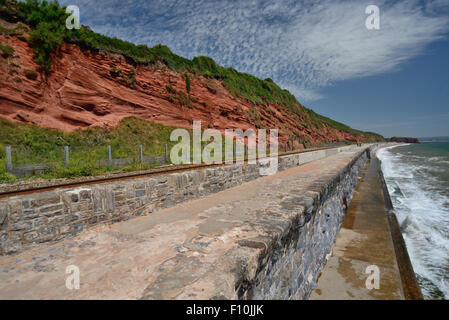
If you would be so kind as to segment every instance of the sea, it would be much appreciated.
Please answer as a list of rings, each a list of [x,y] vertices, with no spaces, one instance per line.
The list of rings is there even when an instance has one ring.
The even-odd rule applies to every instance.
[[[393,204],[417,279],[425,299],[449,299],[449,142],[425,142],[420,144],[410,144],[380,149],[376,154],[382,163],[382,169]]]

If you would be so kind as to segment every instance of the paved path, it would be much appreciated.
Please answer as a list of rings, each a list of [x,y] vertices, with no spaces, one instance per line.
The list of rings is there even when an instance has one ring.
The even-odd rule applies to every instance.
[[[404,299],[397,261],[389,227],[381,180],[377,161],[368,161],[362,172],[352,200],[335,243],[330,257],[318,281],[318,286],[312,293],[310,299],[316,300],[327,299],[368,299]],[[366,281],[370,274],[365,273],[367,266],[375,265],[380,269],[379,289],[367,290]]]
[[[235,293],[235,284],[238,261],[245,259],[245,272],[256,272],[259,254],[279,231],[300,213],[298,208],[292,208],[281,203],[283,199],[290,199],[292,194],[306,195],[318,186],[328,183],[342,171],[362,149],[355,150],[337,154],[311,163],[285,170],[203,198],[191,201],[141,217],[108,226],[99,226],[84,232],[74,238],[49,245],[43,245],[15,255],[0,257],[0,299],[137,299],[141,298],[164,299],[207,299],[215,296],[217,292],[226,292],[228,297]],[[80,270],[81,289],[77,290],[68,290],[65,285],[67,276],[65,268],[70,265],[77,265]],[[242,247],[242,241],[248,241]],[[260,239],[250,241],[246,239]]]

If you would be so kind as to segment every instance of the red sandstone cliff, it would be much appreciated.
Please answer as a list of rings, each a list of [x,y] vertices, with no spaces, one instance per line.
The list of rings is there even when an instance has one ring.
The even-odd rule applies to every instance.
[[[204,127],[211,127],[223,130],[227,128],[279,128],[279,137],[281,144],[289,140],[295,144],[308,139],[312,142],[326,142],[356,139],[353,135],[327,127],[316,128],[307,116],[302,116],[275,105],[253,107],[249,102],[232,96],[219,81],[205,78],[191,76],[190,102],[186,104],[181,101],[187,95],[185,81],[180,74],[169,70],[162,65],[157,67],[143,66],[135,67],[137,84],[132,88],[118,77],[111,74],[111,68],[120,68],[124,76],[128,75],[133,66],[125,62],[123,56],[100,52],[96,53],[85,51],[74,45],[65,45],[53,59],[52,72],[45,81],[40,75],[34,80],[25,77],[25,69],[39,70],[33,59],[33,53],[24,36],[10,36],[0,34],[0,43],[14,48],[14,55],[7,57],[0,57],[0,116],[9,119],[67,131],[94,126],[115,126],[123,117],[134,116],[168,125],[191,128],[192,120],[201,120]]]

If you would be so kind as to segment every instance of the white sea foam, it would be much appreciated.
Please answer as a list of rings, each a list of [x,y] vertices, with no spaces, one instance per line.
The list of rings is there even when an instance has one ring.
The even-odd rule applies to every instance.
[[[448,197],[438,192],[435,186],[437,182],[435,176],[425,175],[425,172],[441,170],[432,166],[432,162],[441,161],[441,157],[430,158],[417,164],[407,161],[399,154],[391,151],[392,147],[378,150],[377,155],[382,162],[382,169],[392,200],[410,256],[415,272],[426,281],[427,285],[422,285],[423,293],[427,298],[431,298],[431,291],[435,291],[435,287],[444,294],[445,298],[449,299],[449,276],[447,271],[449,267],[449,209],[447,205],[449,201]]]

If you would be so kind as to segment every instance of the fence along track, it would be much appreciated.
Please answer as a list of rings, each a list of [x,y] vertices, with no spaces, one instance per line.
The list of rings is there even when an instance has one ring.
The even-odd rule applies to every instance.
[[[143,171],[111,173],[103,176],[92,176],[76,178],[67,179],[61,181],[58,179],[41,182],[41,186],[35,186],[36,180],[27,184],[20,183],[11,185],[4,185],[0,187],[0,199],[15,196],[50,191],[59,188],[74,188],[86,185],[112,182],[116,181],[136,179],[139,178],[179,172],[224,166],[229,165],[225,163],[219,164],[197,164],[175,165],[163,166]],[[332,147],[313,148],[305,150],[285,152],[278,154],[278,157],[288,155],[338,148],[344,146],[330,146]],[[269,159],[271,157],[265,157],[263,158],[257,158],[257,160]],[[247,158],[242,162],[247,163]],[[235,158],[233,163],[237,162]]]

